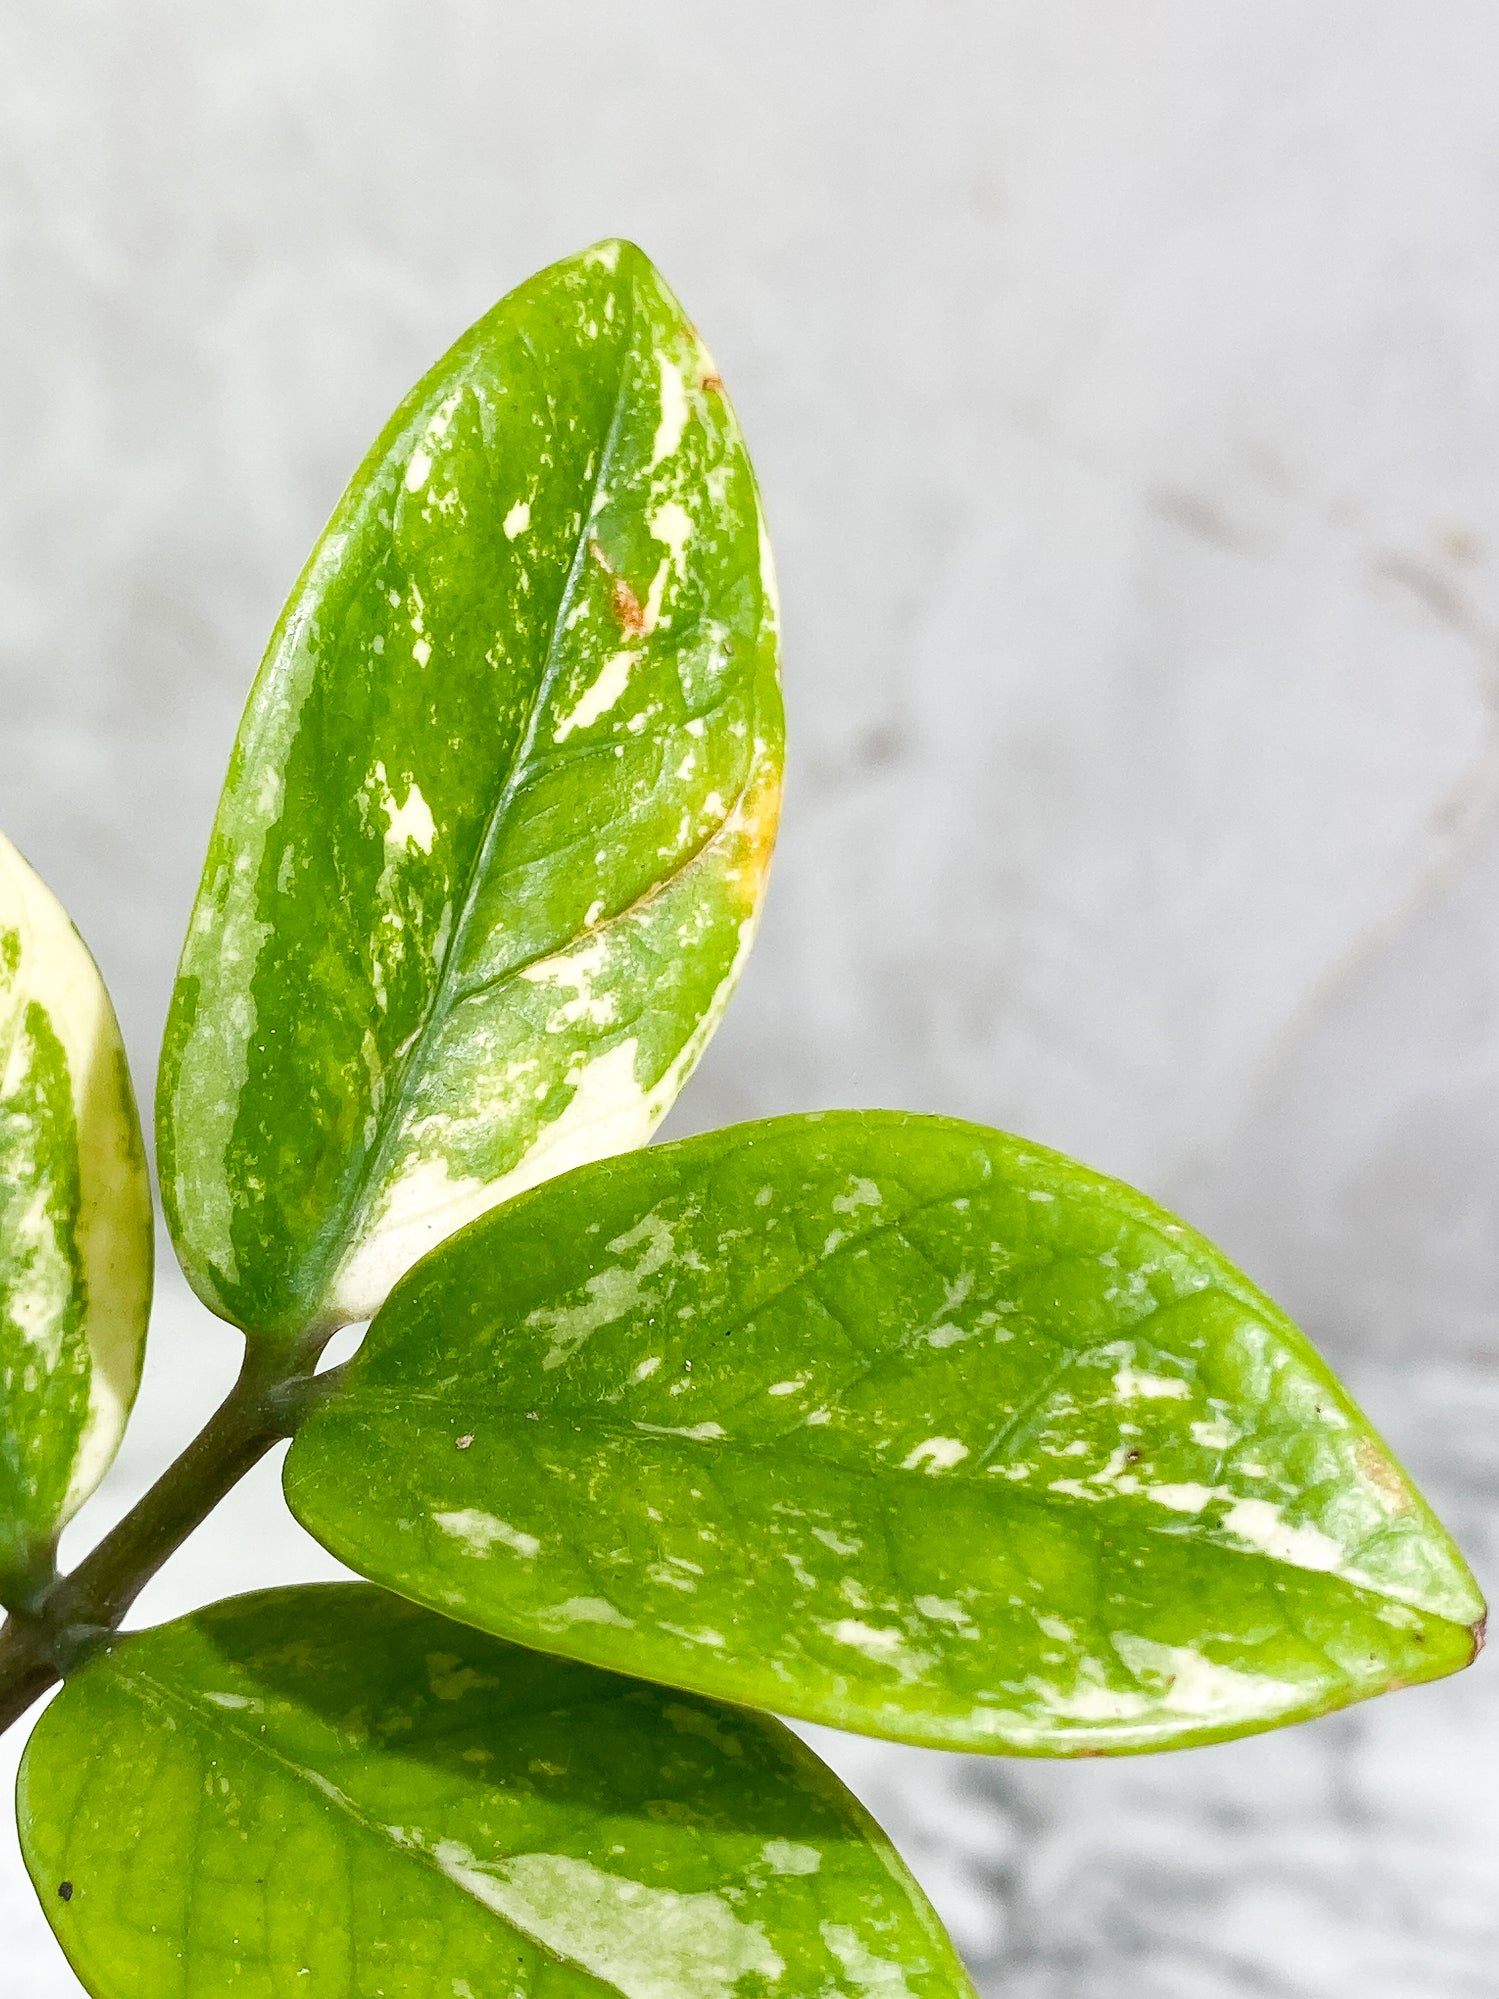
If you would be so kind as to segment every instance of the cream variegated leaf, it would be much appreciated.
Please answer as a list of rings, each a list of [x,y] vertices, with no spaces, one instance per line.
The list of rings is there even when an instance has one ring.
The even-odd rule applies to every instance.
[[[46,1573],[60,1527],[95,1488],[118,1448],[138,1383],[151,1289],[151,1206],[138,1122],[118,1026],[98,969],[60,905],[11,844],[0,835],[0,1595],[14,1602]]]
[[[929,1906],[887,1841],[828,1770],[776,1721],[507,1645],[371,1589],[341,1584],[277,1590],[218,1604],[160,1628],[123,1637],[72,1678],[29,1742],[17,1791],[23,1850],[44,1908],[78,1975],[98,1999],[654,1999],[970,1999],[973,1990]]]
[[[562,1169],[643,1144],[669,1107],[722,1013],[754,931],[779,802],[781,738],[773,583],[755,479],[713,361],[657,273],[633,246],[609,242],[541,273],[482,319],[410,395],[351,484],[287,608],[249,702],[217,821],[168,1025],[159,1104],[163,1194],[188,1276],[213,1309],[255,1332],[289,1336],[371,1315],[401,1272],[461,1223]]]
[[[1466,1666],[1481,1643],[1484,1603],[1461,1555],[1381,1440],[1296,1327],[1205,1239],[1140,1194],[1055,1153],[983,1127],[901,1113],[829,1112],[744,1125],[581,1168],[480,1219],[410,1273],[297,1434],[284,1473],[293,1511],[335,1556],[402,1595],[526,1645],[808,1720],[942,1747],[1057,1756],[1174,1748],[1277,1726]]]

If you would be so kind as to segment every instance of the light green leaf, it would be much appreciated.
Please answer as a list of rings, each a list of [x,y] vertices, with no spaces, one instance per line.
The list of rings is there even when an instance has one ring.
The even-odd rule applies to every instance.
[[[328,1585],[247,1596],[120,1642],[88,1665],[45,1713],[26,1751],[18,1792],[25,1859],[47,1914],[77,1972],[96,1999],[196,1999],[287,1994],[319,1999],[791,1999],[961,1999],[972,1992],[935,1918],[884,1838],[820,1762],[775,1722],[511,1647],[362,1586]]]
[[[0,1599],[15,1602],[46,1577],[59,1529],[96,1487],[118,1448],[139,1379],[152,1279],[152,1209],[137,1117],[117,1023],[97,967],[59,904],[9,842],[0,835]]]
[[[575,1172],[475,1224],[409,1275],[292,1447],[285,1478],[292,1510],[329,1549],[366,1575],[482,1627],[575,1657],[810,1719],[935,1745],[1052,1754],[1178,1747],[1293,1721],[1469,1662],[1482,1605],[1462,1557],[1297,1328],[1201,1238],[1140,1195],[1055,1154],[971,1124],[891,1113],[830,1113],[743,1126]]]
[[[562,1169],[643,1143],[679,1091],[725,1006],[754,930],[779,805],[781,741],[773,584],[753,471],[712,361],[657,272],[633,246],[608,242],[534,277],[478,323],[411,393],[350,485],[284,613],[245,712],[167,1024],[158,1110],[162,1189],[174,1240],[191,1281],[211,1308],[254,1332],[289,1336],[369,1316],[402,1271],[461,1222]]]

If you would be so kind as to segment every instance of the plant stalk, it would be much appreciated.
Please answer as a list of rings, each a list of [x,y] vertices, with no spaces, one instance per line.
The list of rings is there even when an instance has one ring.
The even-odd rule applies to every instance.
[[[235,1386],[196,1438],[72,1573],[53,1582],[29,1608],[12,1613],[0,1630],[0,1734],[10,1727],[50,1687],[81,1664],[113,1634],[146,1584],[245,1474],[281,1439],[292,1434],[313,1386],[306,1355],[250,1342]]]

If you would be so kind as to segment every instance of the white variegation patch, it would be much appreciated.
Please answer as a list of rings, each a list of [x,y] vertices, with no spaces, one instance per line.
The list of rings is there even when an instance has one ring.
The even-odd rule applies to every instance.
[[[744,1977],[778,1982],[786,1967],[760,1924],[744,1920],[726,1897],[711,1891],[683,1893],[642,1883],[563,1854],[533,1853],[483,1860],[455,1840],[439,1840],[426,1850],[452,1883],[567,1962],[575,1963],[625,1999],[734,1999]]]
[[[518,1163],[507,1173],[489,1181],[477,1176],[453,1176],[448,1160],[437,1152],[414,1158],[385,1197],[374,1226],[348,1259],[332,1293],[331,1312],[345,1324],[372,1316],[397,1279],[439,1241],[489,1209],[570,1168],[644,1145],[677,1092],[643,1089],[635,1078],[637,1044],[631,1037],[582,1065],[576,1075],[572,1097],[563,1111],[541,1129]]]
[[[623,648],[606,659],[597,677],[569,712],[560,719],[553,733],[553,740],[561,744],[576,730],[589,727],[615,706],[627,687],[631,669],[639,655],[634,651]]]
[[[403,853],[413,848],[424,854],[430,854],[437,829],[425,798],[414,779],[407,781],[405,800],[398,803],[387,777],[384,764],[377,761],[371,775],[371,788],[375,801],[386,820],[385,840],[387,847]]]
[[[483,1558],[496,1546],[502,1546],[524,1559],[533,1559],[539,1554],[542,1544],[538,1538],[481,1509],[467,1508],[433,1513],[433,1523],[446,1535],[460,1543],[465,1552],[477,1558]]]
[[[650,1298],[649,1281],[671,1262],[675,1241],[674,1230],[664,1217],[651,1213],[629,1231],[611,1240],[605,1247],[614,1261],[606,1264],[586,1281],[581,1297],[570,1303],[541,1309],[529,1315],[524,1325],[547,1334],[549,1342],[542,1366],[549,1370],[563,1364],[593,1333],[626,1317]]]
[[[740,924],[736,957],[673,1063],[654,1085],[643,1086],[637,1076],[638,1042],[630,1036],[577,1065],[571,1074],[572,1093],[562,1111],[540,1127],[516,1165],[493,1179],[455,1172],[442,1146],[441,1125],[406,1154],[329,1290],[328,1322],[343,1325],[372,1317],[399,1278],[436,1244],[485,1212],[572,1168],[644,1146],[671,1107],[717,1027],[754,940],[759,914],[758,882],[754,903]],[[601,965],[599,939],[591,939],[577,951],[526,969],[526,982],[564,985],[581,994],[579,960],[595,972]],[[740,832],[743,808],[726,821],[720,836],[726,845]]]
[[[913,1990],[900,1963],[871,1951],[859,1932],[850,1926],[824,1920],[820,1925],[820,1933],[831,1954],[837,1959],[858,1999],[913,1999]]]
[[[659,382],[660,414],[654,438],[649,469],[653,470],[675,454],[680,445],[690,417],[690,405],[679,362],[673,355],[663,351],[656,355]]]
[[[924,1470],[929,1473],[939,1473],[952,1468],[969,1456],[968,1446],[955,1437],[932,1436],[919,1443],[911,1449],[900,1465],[903,1470]]]
[[[1313,1525],[1292,1525],[1284,1520],[1281,1507],[1271,1502],[1256,1498],[1234,1502],[1222,1519],[1222,1530],[1251,1548],[1297,1568],[1334,1571],[1347,1567],[1347,1553],[1342,1544]]]
[[[765,1842],[761,1850],[762,1857],[774,1874],[804,1876],[815,1874],[821,1869],[822,1855],[817,1848],[798,1842],[782,1839],[773,1839]]]
[[[864,1620],[848,1618],[832,1621],[823,1627],[827,1635],[838,1645],[849,1647],[876,1664],[888,1667],[904,1682],[918,1681],[937,1663],[936,1656],[912,1646],[903,1630],[896,1626],[874,1626]]]
[[[1235,1726],[1248,1721],[1261,1721],[1293,1709],[1307,1698],[1305,1690],[1292,1682],[1214,1663],[1192,1646],[1163,1644],[1129,1633],[1116,1633],[1111,1642],[1126,1666],[1146,1683],[1159,1686],[1152,1698],[1168,1715],[1212,1726]]]

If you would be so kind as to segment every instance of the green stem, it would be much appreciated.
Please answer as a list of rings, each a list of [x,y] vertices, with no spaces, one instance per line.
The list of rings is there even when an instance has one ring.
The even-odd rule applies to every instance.
[[[234,1387],[201,1432],[163,1475],[72,1573],[55,1581],[29,1609],[13,1613],[0,1631],[0,1734],[19,1718],[41,1694],[98,1648],[118,1627],[144,1586],[246,1473],[281,1439],[292,1434],[312,1387],[307,1354],[250,1344]]]

